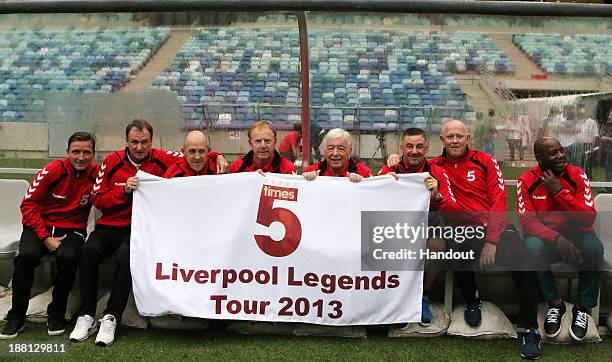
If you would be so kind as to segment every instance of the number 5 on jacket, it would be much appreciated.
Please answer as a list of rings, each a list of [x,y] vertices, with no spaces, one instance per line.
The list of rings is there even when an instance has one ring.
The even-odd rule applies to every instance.
[[[264,226],[269,227],[274,221],[282,223],[285,229],[285,235],[280,241],[276,241],[269,236],[265,235],[254,235],[255,240],[260,249],[268,255],[275,257],[284,257],[289,255],[295,251],[299,245],[302,233],[301,224],[297,216],[291,211],[285,208],[279,207],[273,207],[274,199],[296,202],[298,197],[298,190],[295,188],[287,188],[268,185],[263,185],[260,197],[258,212],[256,222]]]

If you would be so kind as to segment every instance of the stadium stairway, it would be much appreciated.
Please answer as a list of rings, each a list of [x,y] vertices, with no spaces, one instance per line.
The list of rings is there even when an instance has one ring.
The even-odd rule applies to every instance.
[[[490,108],[495,108],[491,100],[487,95],[480,87],[479,83],[479,79],[477,76],[469,74],[467,75],[458,74],[454,74],[454,78],[456,79],[458,84],[462,90],[467,96],[468,101],[474,108],[475,112],[482,112],[483,114],[487,114]]]
[[[454,74],[454,76],[462,90],[467,96],[469,103],[473,106],[475,111],[487,114],[490,108],[496,109],[499,114],[499,109],[495,107],[491,99],[480,86],[479,78],[477,75],[467,74]],[[518,155],[516,156],[517,160],[514,165],[517,167],[534,167],[537,163],[531,147],[526,148],[523,161],[518,160]],[[503,160],[510,160],[510,153],[507,143],[505,141],[501,143],[504,145],[504,156]],[[503,124],[503,121],[498,121],[498,126]],[[508,166],[512,166],[512,162],[507,162]],[[501,137],[504,137],[503,132]]]
[[[532,74],[539,74],[543,72],[536,64],[532,62],[530,58],[518,48],[515,45],[512,40],[512,34],[507,34],[500,33],[496,34],[490,34],[490,37],[496,44],[515,65],[516,67],[515,76],[521,78],[530,78]]]
[[[192,33],[191,29],[174,29],[167,40],[147,64],[129,81],[127,85],[122,88],[120,92],[137,92],[142,91],[151,86],[155,78],[167,67],[169,67],[172,61],[188,39],[191,37]]]

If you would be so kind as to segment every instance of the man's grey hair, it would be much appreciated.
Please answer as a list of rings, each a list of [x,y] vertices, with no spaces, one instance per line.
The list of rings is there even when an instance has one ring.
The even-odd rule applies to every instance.
[[[348,141],[348,145],[351,150],[352,150],[352,140],[351,136],[346,130],[339,128],[336,128],[329,130],[325,135],[321,143],[320,148],[321,153],[324,154],[325,150],[327,146],[327,140],[330,139],[345,139]]]

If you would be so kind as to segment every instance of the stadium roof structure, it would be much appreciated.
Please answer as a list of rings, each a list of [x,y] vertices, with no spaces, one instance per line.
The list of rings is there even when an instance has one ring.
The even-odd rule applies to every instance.
[[[136,0],[61,0],[6,0],[0,2],[0,13],[84,13],[107,12],[148,12],[181,11],[309,11],[390,12],[468,14],[535,16],[545,16],[612,17],[612,6],[603,4],[545,3],[537,2],[481,1],[421,0],[304,0],[300,1],[272,0],[221,0],[207,1],[185,0],[160,0],[156,1]]]

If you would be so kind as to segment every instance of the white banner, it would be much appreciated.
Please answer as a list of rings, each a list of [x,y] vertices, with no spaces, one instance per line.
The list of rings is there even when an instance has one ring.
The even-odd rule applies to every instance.
[[[319,177],[310,183],[300,176],[268,174],[265,178],[256,173],[181,178],[164,180],[139,171],[139,186],[135,193],[132,213],[131,266],[135,299],[139,312],[147,317],[171,313],[200,318],[244,320],[300,322],[330,325],[363,325],[414,322],[421,319],[422,272],[371,272],[361,271],[361,211],[422,211],[428,209],[429,195],[424,186],[423,174],[407,175],[396,181],[388,176],[367,179],[353,184],[346,178]]]

